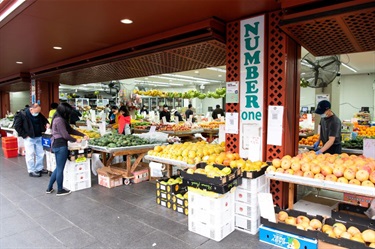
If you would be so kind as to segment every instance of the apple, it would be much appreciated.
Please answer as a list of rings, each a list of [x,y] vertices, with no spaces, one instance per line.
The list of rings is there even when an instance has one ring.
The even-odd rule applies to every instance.
[[[284,159],[284,157],[281,161],[281,168],[285,169],[285,170],[290,168],[291,167],[291,163],[290,159]]]
[[[326,231],[334,229],[333,228],[333,227],[327,224],[325,224],[321,227],[323,228],[321,229],[323,233],[326,233]]]
[[[375,248],[375,243],[370,243],[368,246],[368,247],[373,248]]]
[[[301,176],[303,176],[303,171],[299,170],[298,170],[294,172],[294,175]]]
[[[359,229],[357,227],[351,226],[347,229],[347,233],[348,232],[353,236],[356,234],[360,234],[361,233]]]
[[[284,173],[284,169],[282,168],[278,168],[277,167],[276,172],[283,173]]]
[[[305,177],[314,178],[314,174],[310,171],[305,171],[307,172],[304,172],[303,176]]]
[[[298,224],[300,224],[304,222],[308,222],[309,224],[310,220],[308,217],[301,215],[297,217],[296,222]]]
[[[291,165],[291,169],[295,171],[300,170],[301,169],[301,165],[299,161],[297,162],[292,162]]]
[[[294,174],[294,171],[291,169],[286,169],[284,173],[292,175]]]
[[[348,232],[343,232],[342,234],[341,232],[340,238],[351,239],[352,235]]]
[[[320,174],[322,173],[318,173],[316,174],[315,174],[314,178],[317,179],[324,180],[325,179],[324,175]]]
[[[335,233],[334,234],[333,229],[330,229],[325,232],[329,237],[336,238]]]
[[[352,236],[351,240],[356,241],[361,243],[365,243],[365,242],[362,238],[360,234],[355,234],[357,235]]]
[[[296,226],[296,218],[294,217],[289,216],[285,219],[285,223],[291,225]]]
[[[268,166],[266,170],[267,174],[269,172],[276,172],[276,168],[273,166]]]
[[[361,182],[359,180],[355,179],[351,179],[349,182],[349,184],[357,185],[361,185]]]
[[[374,243],[375,243],[375,231],[371,229],[367,229],[362,232],[362,238],[365,242]]]
[[[366,170],[368,173],[369,175],[372,171],[371,167],[367,164],[366,165],[360,166],[359,169],[362,170]]]
[[[311,171],[315,174],[316,174],[320,173],[321,169],[321,167],[319,165],[315,164],[314,164],[310,166]]]
[[[321,175],[322,173],[325,177],[326,176],[330,174],[332,174],[332,168],[329,166],[325,165],[321,167]]]
[[[301,170],[304,172],[310,171],[310,164],[308,163],[303,163],[301,166]]]
[[[341,177],[337,179],[337,182],[348,184],[349,181],[344,177]]]
[[[363,186],[370,187],[375,187],[374,182],[373,184],[370,180],[366,180],[364,181],[363,181],[361,185]]]
[[[333,174],[328,174],[325,178],[326,181],[330,181],[335,182],[337,181],[337,177]]]
[[[355,173],[351,168],[347,168],[347,170],[346,168],[344,172],[344,176],[347,180],[351,180],[354,179],[356,174]]]
[[[316,219],[312,219],[310,222],[310,226],[315,230],[321,229],[322,228],[322,224],[320,220]]]
[[[292,158],[292,156],[288,155],[284,155],[286,156],[283,156],[281,160],[286,160],[284,159],[288,160],[291,160]]]
[[[335,237],[340,238],[342,233],[345,232],[345,231],[341,229],[341,227],[334,226],[333,229],[333,231],[335,235]]]
[[[333,170],[333,174],[337,177],[338,177],[338,178],[343,176],[344,174],[344,170],[345,170],[344,166],[340,165],[336,165]]]
[[[362,182],[363,181],[368,180],[369,176],[369,175],[368,171],[361,169],[362,170],[358,170],[356,173],[356,179]]]
[[[281,221],[285,221],[287,217],[288,218],[289,217],[288,213],[284,211],[280,211],[278,214],[278,220]]]
[[[296,228],[301,230],[305,230],[305,229],[301,224],[297,224],[296,227]]]
[[[281,166],[281,160],[277,158],[276,158],[272,160],[272,166],[274,166],[276,168],[280,168]]]
[[[373,183],[375,183],[375,171],[372,171],[369,176],[369,180]]]

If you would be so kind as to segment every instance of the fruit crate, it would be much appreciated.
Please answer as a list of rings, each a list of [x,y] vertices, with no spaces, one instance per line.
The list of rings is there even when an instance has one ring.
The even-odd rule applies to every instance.
[[[238,188],[236,188],[236,195],[235,200],[240,202],[251,203],[258,203],[258,193],[269,193],[269,188],[267,184],[264,185],[253,191],[249,191],[244,189]]]
[[[242,178],[242,184],[238,186],[239,188],[255,192],[259,192],[259,189],[268,184],[267,184],[269,180],[268,181],[264,174],[263,175],[255,179]]]
[[[218,194],[210,192],[200,190],[189,187],[188,198],[189,207],[194,208],[198,208],[206,212],[213,212],[217,211],[222,212],[230,209],[233,210],[234,208],[234,199],[235,195],[233,191],[223,194]]]
[[[247,203],[235,201],[235,214],[237,214],[250,218],[255,218],[259,219],[260,215],[259,204],[258,206],[258,201]]]
[[[188,225],[188,230],[192,232],[196,233],[202,236],[209,238],[218,242],[220,241],[234,231],[234,219],[231,220],[226,223],[222,226],[210,226],[210,225],[203,222],[197,220],[191,219],[189,214]]]
[[[18,157],[18,148],[12,149],[7,149],[3,148],[3,151],[5,158],[11,158]]]
[[[209,177],[206,175],[197,173],[191,174],[187,173],[188,169],[179,171],[181,176],[184,179],[190,180],[191,181],[205,183],[209,184],[220,185],[227,184],[237,178],[240,177],[241,173],[241,169],[237,168],[233,168],[232,170],[231,168],[231,174],[223,176],[217,177]],[[203,162],[196,165],[196,169],[204,169],[207,165],[207,163]],[[225,168],[227,168],[227,166],[220,165],[214,164],[213,166],[218,168],[221,170]]]
[[[82,149],[72,150],[70,148],[68,158],[70,161],[74,161],[79,158],[83,157],[87,158],[91,158],[92,156],[93,150],[90,148],[86,148]]]
[[[172,203],[173,205],[172,201],[164,199],[160,197],[156,197],[156,203],[159,205],[163,206],[167,208],[172,209]]]
[[[267,166],[262,167],[259,171],[243,171],[242,173],[242,177],[244,178],[251,179],[255,179],[265,174],[265,172],[267,168]],[[267,162],[268,165],[271,165],[271,163]]]
[[[322,241],[327,243],[336,245],[344,247],[345,248],[366,249],[370,248],[364,243],[358,242],[353,240],[342,238],[339,239],[331,237],[327,234],[322,232],[319,232],[317,238]],[[330,218],[326,218],[324,223],[331,226],[337,222],[343,223],[346,227],[347,228],[353,226],[359,229],[360,232],[363,232],[365,230],[369,229],[368,227],[359,225],[354,223],[347,222],[343,222],[343,221]],[[372,230],[374,229],[369,228]]]
[[[348,204],[346,203],[339,203],[337,209],[332,210],[331,213],[331,217],[337,220],[341,220],[343,221],[361,225],[366,226],[370,228],[375,229],[375,221],[371,219],[366,215],[365,214],[365,210],[366,212],[368,208],[360,206]]]
[[[183,185],[188,186],[195,188],[199,188],[198,189],[210,191],[221,194],[224,194],[228,192],[234,187],[241,185],[242,181],[243,178],[239,177],[232,180],[227,183],[222,185],[218,185],[207,183],[203,183],[199,181],[195,181],[190,179],[183,178]]]
[[[235,229],[240,231],[248,233],[254,235],[259,231],[260,223],[260,217],[256,218],[251,218],[244,216],[236,214],[235,217]]]
[[[65,180],[65,178],[64,177],[64,181],[63,185],[65,189],[66,188],[72,191],[76,191],[86,189],[91,187],[91,178],[88,180],[79,181],[75,181]]]
[[[184,214],[184,215],[188,216],[188,207],[185,207],[172,202],[173,203],[172,205],[172,209],[177,212],[180,213]]]
[[[168,193],[176,193],[182,190],[186,190],[186,187],[185,187],[181,184],[180,183],[168,184],[167,183],[170,178],[169,178],[165,177],[166,178],[161,178],[156,181],[156,188],[162,190],[160,191],[164,191]],[[172,176],[171,178],[174,179],[181,177],[179,176]]]
[[[2,137],[2,148],[5,149],[18,149],[18,144],[17,137]]]
[[[322,232],[319,231],[313,230],[307,230],[307,231],[299,229],[295,226],[287,224],[283,222],[274,223],[265,218],[261,217],[261,224],[262,224],[267,227],[277,229],[285,232],[294,234],[310,238],[317,239],[317,234]],[[275,212],[277,215],[280,211],[284,211],[289,214],[288,215],[296,218],[299,216],[305,216],[311,220],[312,219],[317,219],[323,224],[324,217],[323,219],[323,217],[319,215],[315,216],[309,215],[307,213],[295,210],[283,210],[276,206],[275,208]]]
[[[172,196],[172,202],[173,202],[180,206],[184,207],[188,207],[188,198],[185,198],[183,197],[185,193],[186,193],[188,192],[184,190],[177,193],[174,193]],[[182,196],[182,197],[178,195],[181,194]]]
[[[157,189],[156,192],[156,197],[161,197],[159,198],[165,199],[169,201],[173,200],[172,199],[172,193],[171,193]]]

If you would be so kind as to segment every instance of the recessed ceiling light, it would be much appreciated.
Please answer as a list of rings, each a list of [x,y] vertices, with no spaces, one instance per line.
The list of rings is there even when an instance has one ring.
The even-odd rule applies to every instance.
[[[16,64],[23,64],[23,62],[19,61],[17,61]]]
[[[128,19],[123,19],[122,18],[121,23],[126,24],[131,24],[134,22],[132,20]]]
[[[62,48],[63,47],[55,46],[52,48],[56,50],[61,50]]]

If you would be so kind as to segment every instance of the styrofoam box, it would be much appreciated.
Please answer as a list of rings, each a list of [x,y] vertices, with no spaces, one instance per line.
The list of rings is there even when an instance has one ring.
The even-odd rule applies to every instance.
[[[191,191],[189,191],[188,199],[189,207],[199,209],[203,210],[201,211],[206,211],[211,212],[215,210],[224,211],[228,209],[234,205],[234,201],[235,193],[234,191],[230,191],[227,193],[223,194],[218,198],[211,197],[207,196],[204,196],[198,193],[195,193]]]
[[[91,171],[74,172],[64,171],[64,178],[66,178],[70,181],[75,182],[89,180],[91,181]]]
[[[203,210],[197,208],[193,208],[189,205],[188,207],[189,219],[196,220],[211,226],[220,226],[224,225],[234,219],[234,207],[230,208],[223,211],[201,211]]]
[[[89,171],[90,169],[91,159],[86,159],[86,161],[85,162],[77,163],[76,162],[67,160],[66,164],[65,165],[65,170],[69,172],[76,172]]]
[[[64,178],[64,185],[63,183],[64,188],[66,188],[72,191],[76,191],[89,188],[91,187],[91,180],[77,181],[73,181],[65,180]]]
[[[238,201],[249,203],[258,203],[258,193],[268,193],[269,191],[268,185],[266,184],[259,188],[258,187],[258,191],[250,191],[243,189],[237,188],[235,192],[235,200]]]
[[[254,235],[258,232],[260,225],[260,217],[254,218],[250,218],[245,216],[239,215],[235,215],[235,228],[238,230]]]
[[[55,170],[56,166],[56,159],[54,154],[49,151],[45,151],[46,159],[46,169],[51,172],[53,172]]]
[[[259,192],[258,189],[263,186],[269,182],[270,181],[266,179],[265,175],[263,175],[259,177],[254,179],[242,178],[242,184],[237,187],[243,189],[250,191],[254,191]]]
[[[259,217],[260,216],[260,212],[259,209],[258,202],[254,203],[247,203],[235,201],[235,214],[239,214],[251,218]]]
[[[191,219],[190,220],[190,215],[189,213],[188,223],[188,227],[189,231],[193,232],[216,241],[220,241],[234,231],[234,219],[226,223],[222,226],[211,226],[205,223]]]

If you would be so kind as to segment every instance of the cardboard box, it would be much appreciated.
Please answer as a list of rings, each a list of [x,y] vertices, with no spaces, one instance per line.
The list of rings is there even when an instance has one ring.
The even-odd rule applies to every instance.
[[[161,178],[156,180],[156,188],[169,193],[176,193],[184,189],[186,190],[186,187],[183,186],[183,184],[166,184],[162,182],[167,182],[170,178],[168,178],[164,177],[166,178]],[[177,178],[181,176],[172,176],[171,178],[176,179]]]
[[[172,202],[168,200],[158,197],[156,197],[156,202],[157,204],[165,207],[171,209],[172,207]]]
[[[179,194],[183,195],[188,191],[181,191],[178,193],[173,193],[172,196],[172,202],[173,202],[180,206],[184,207],[188,207],[188,199],[184,198],[182,198],[176,195]]]
[[[267,168],[267,166],[262,167],[259,171],[243,171],[242,173],[242,177],[244,178],[251,179],[255,179],[265,174],[265,172]],[[272,163],[268,163],[269,166]]]
[[[172,194],[170,193],[164,192],[166,191],[160,191],[162,190],[158,189],[156,191],[156,197],[161,197],[159,198],[165,199],[169,201],[173,200],[172,199]]]
[[[342,247],[337,245],[327,243],[320,240],[318,240],[318,248],[321,249],[347,249],[346,247]]]
[[[288,249],[293,248],[313,249],[317,249],[318,248],[318,244],[316,239],[313,239],[286,232],[282,231],[262,225],[259,229],[259,240],[262,242],[282,248]]]
[[[210,184],[183,178],[183,185],[187,186],[191,186],[191,187],[209,191],[217,193],[224,194],[228,192],[234,187],[236,187],[242,183],[242,178],[236,178],[226,184],[220,185]]]
[[[73,150],[69,149],[69,153],[68,158],[70,161],[74,161],[79,158],[82,157],[91,158],[93,152],[91,148],[83,148],[85,149]]]
[[[333,210],[332,211],[331,217],[334,218],[334,219],[361,225],[366,226],[370,228],[375,229],[375,221],[371,219],[366,215],[364,213],[368,208],[363,207],[344,203],[340,203],[337,209]]]
[[[184,214],[184,215],[188,216],[189,210],[188,212],[188,207],[181,206],[175,203],[172,204],[172,209],[177,212],[180,213]]]
[[[352,194],[346,193],[344,193],[344,196],[343,201],[348,202],[350,202],[354,204],[355,205],[359,205],[365,207],[369,207],[370,204],[373,198],[369,197]]]
[[[179,171],[181,176],[184,179],[192,181],[197,182],[208,184],[219,185],[227,184],[237,178],[241,176],[241,169],[239,168],[232,168],[232,173],[228,175],[224,176],[216,177],[207,177],[207,176],[203,174],[193,173],[195,174],[190,174],[186,172],[188,169]],[[203,162],[196,165],[196,169],[204,169],[207,165],[207,163]],[[213,166],[218,168],[221,169],[227,168],[228,167],[222,165],[214,164]]]
[[[109,188],[111,188],[123,185],[123,179],[121,175],[113,174],[110,169],[109,167],[102,167],[104,168],[100,168],[97,170],[98,176],[98,181],[99,185]]]
[[[133,180],[132,178],[133,183],[138,183],[146,181],[150,180],[149,179],[149,168],[147,167],[141,167],[141,168],[136,171],[135,171],[132,173],[134,177]]]
[[[191,204],[188,208],[189,217],[190,217],[195,220],[206,224],[210,226],[222,226],[234,219],[234,212],[233,207],[227,208],[229,209],[219,210],[206,210],[199,207],[192,207]]]
[[[74,172],[76,173],[81,172],[90,171],[91,160],[89,159],[84,162],[76,163],[78,162],[71,161],[67,161],[65,165],[65,169],[63,169],[67,172]],[[54,154],[51,155],[54,157],[55,160]]]

